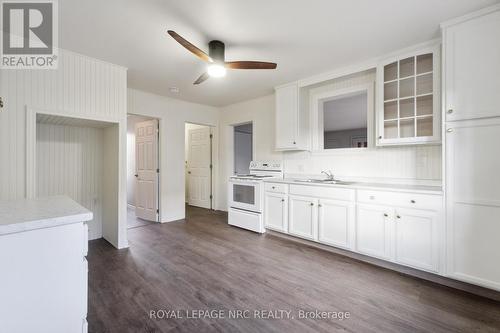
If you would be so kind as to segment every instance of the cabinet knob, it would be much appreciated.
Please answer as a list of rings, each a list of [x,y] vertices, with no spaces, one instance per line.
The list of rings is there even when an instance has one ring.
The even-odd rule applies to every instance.
[[[453,129],[452,128],[448,128],[446,131],[449,133],[453,132]]]
[[[375,196],[369,196],[370,201],[371,200],[374,200],[375,198]]]
[[[285,200],[286,199],[281,199],[281,202],[284,202]]]
[[[275,189],[275,186],[272,186],[272,189]]]
[[[413,204],[415,204],[417,202],[414,200],[409,201]]]
[[[382,139],[382,136],[379,136],[378,139]]]
[[[322,207],[322,205],[320,204],[318,204],[318,207]]]
[[[293,141],[293,144],[296,145],[296,143],[297,142]]]
[[[451,108],[447,110],[448,115],[449,114],[451,114],[455,111]]]
[[[384,217],[388,217],[388,214],[386,213],[384,213]]]
[[[314,203],[310,203],[310,206],[314,206]]]
[[[395,216],[399,219],[401,219],[401,216],[399,215]]]

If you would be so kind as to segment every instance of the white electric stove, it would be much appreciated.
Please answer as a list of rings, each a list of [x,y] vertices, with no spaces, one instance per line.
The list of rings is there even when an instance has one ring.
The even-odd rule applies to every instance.
[[[282,162],[276,161],[263,162],[251,161],[249,169],[249,174],[231,176],[229,180],[228,203],[228,224],[260,233],[265,233],[263,217],[264,179],[275,178],[283,178],[283,169]]]

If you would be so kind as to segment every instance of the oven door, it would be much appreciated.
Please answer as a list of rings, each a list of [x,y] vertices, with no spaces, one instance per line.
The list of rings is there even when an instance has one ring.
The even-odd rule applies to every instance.
[[[228,195],[229,207],[251,211],[261,213],[261,199],[260,190],[261,184],[258,182],[231,179],[229,182],[229,188]]]

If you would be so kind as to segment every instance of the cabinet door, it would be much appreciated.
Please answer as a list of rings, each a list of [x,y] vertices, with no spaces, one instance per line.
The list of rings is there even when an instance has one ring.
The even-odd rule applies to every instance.
[[[275,125],[276,133],[276,149],[294,149],[297,144],[297,133],[298,111],[298,88],[297,84],[293,84],[282,87],[276,89],[275,100],[276,98],[276,121]]]
[[[446,133],[446,172],[447,224],[446,228],[447,236],[447,268],[448,274],[455,278],[469,282],[500,290],[500,244],[499,240],[500,230],[500,178],[495,174],[500,168],[500,154],[488,144],[492,142],[498,142],[498,135],[500,131],[500,119],[483,119],[479,120],[458,122],[447,128],[452,131]]]
[[[435,272],[438,272],[438,236],[437,213],[429,211],[425,211],[404,209],[397,209],[395,222],[396,238],[396,261],[403,264]]]
[[[445,70],[446,102],[446,120],[450,121],[500,116],[500,100],[498,96],[500,89],[500,44],[498,40],[500,33],[500,10],[450,27],[444,30]]]
[[[305,238],[311,240],[317,240],[317,209],[318,199],[313,198],[289,195],[289,233],[299,237]]]
[[[286,195],[274,193],[266,192],[265,196],[265,200],[264,219],[265,227],[271,229],[282,232],[287,232],[288,226],[288,200]]]
[[[356,238],[357,250],[361,253],[385,259],[391,259],[391,247],[393,236],[391,230],[393,213],[392,209],[382,206],[362,205],[358,205],[357,209],[356,232]]]
[[[354,205],[349,202],[320,199],[318,206],[318,238],[319,242],[348,249],[352,248],[352,243],[354,227]]]
[[[380,63],[377,69],[377,145],[382,146],[388,145],[419,144],[440,141],[440,89],[439,72],[440,57],[439,44],[411,53],[389,59]]]

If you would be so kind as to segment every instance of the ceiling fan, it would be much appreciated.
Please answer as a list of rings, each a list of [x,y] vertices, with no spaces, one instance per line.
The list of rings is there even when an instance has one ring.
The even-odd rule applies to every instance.
[[[255,61],[225,61],[225,45],[223,42],[216,40],[209,41],[209,53],[208,55],[203,51],[182,37],[174,31],[168,29],[168,34],[185,48],[202,60],[208,63],[207,70],[192,84],[197,85],[205,81],[210,77],[223,77],[226,73],[226,69],[274,69],[278,66],[276,63]]]

